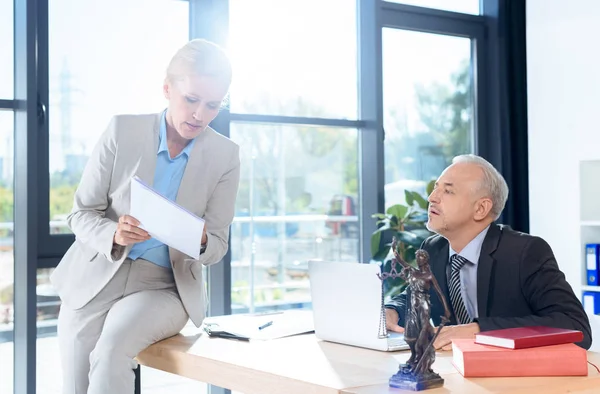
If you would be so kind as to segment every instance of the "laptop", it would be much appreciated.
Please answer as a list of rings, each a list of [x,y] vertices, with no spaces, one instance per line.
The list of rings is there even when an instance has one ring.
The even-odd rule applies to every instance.
[[[332,262],[317,260],[309,260],[309,275],[315,334],[320,339],[327,341],[384,351],[393,351],[410,349],[404,339],[403,334],[388,332],[387,337],[380,337],[381,306],[382,285],[378,275],[380,268],[377,264],[366,264],[343,262]]]

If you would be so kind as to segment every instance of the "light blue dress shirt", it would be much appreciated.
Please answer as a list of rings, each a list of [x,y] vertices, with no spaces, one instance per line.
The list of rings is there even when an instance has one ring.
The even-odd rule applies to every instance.
[[[182,152],[172,159],[168,150],[167,139],[167,129],[165,115],[167,111],[164,111],[161,116],[159,132],[159,145],[157,153],[157,160],[153,184],[153,188],[159,193],[170,200],[175,201],[177,196],[178,191],[188,160],[191,150],[195,142],[195,139],[189,142]],[[164,267],[171,268],[168,246],[157,240],[152,238],[148,240],[134,245],[131,250],[128,256],[132,261],[138,258],[143,259]]]
[[[461,291],[461,295],[469,315],[473,319],[478,318],[477,285],[477,268],[483,242],[490,226],[488,226],[472,240],[468,243],[464,249],[458,254],[468,260],[468,263],[464,265],[460,272]],[[457,253],[450,247],[449,248],[449,258]]]

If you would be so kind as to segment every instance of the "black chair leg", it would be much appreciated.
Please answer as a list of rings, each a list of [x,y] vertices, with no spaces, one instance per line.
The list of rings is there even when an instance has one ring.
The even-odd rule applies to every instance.
[[[141,394],[141,366],[138,364],[137,368],[134,370],[135,378],[135,394]]]

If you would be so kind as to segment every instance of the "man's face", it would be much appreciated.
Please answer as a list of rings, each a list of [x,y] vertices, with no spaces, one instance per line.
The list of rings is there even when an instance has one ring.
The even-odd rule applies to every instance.
[[[437,180],[435,187],[429,197],[429,207],[427,229],[442,235],[459,230],[470,224],[475,220],[480,220],[481,199],[478,193],[478,188],[483,176],[482,170],[476,165],[471,163],[457,163],[448,167]]]

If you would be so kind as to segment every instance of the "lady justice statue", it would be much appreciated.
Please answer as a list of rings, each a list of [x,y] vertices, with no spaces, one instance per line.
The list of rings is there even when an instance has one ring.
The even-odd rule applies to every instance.
[[[397,250],[397,243],[394,237],[392,245],[394,256],[391,272],[386,277],[398,275],[408,283],[407,304],[411,306],[405,317],[404,338],[411,350],[411,355],[405,364],[401,364],[398,372],[390,378],[389,385],[397,388],[418,391],[443,386],[443,379],[430,368],[435,360],[435,351],[433,343],[443,326],[449,322],[450,312],[447,302],[435,278],[430,269],[428,252],[419,248],[415,253],[417,268],[410,265],[402,259]],[[445,314],[442,318],[441,324],[435,331],[430,322],[430,293],[431,285],[443,304]],[[399,275],[396,270],[395,263],[399,263],[403,267]]]

